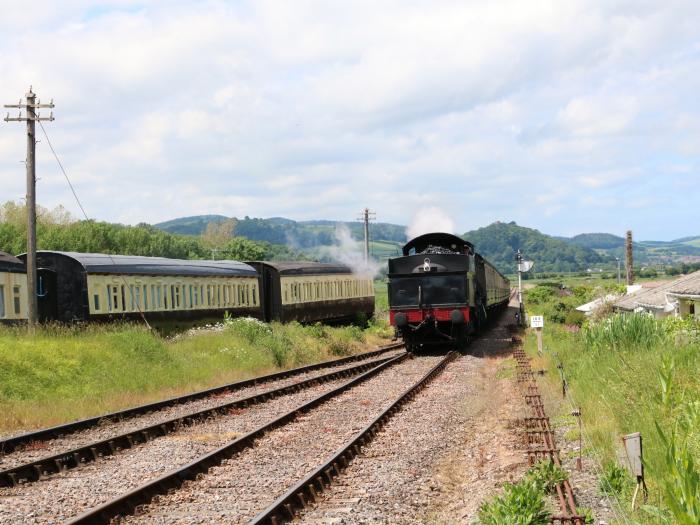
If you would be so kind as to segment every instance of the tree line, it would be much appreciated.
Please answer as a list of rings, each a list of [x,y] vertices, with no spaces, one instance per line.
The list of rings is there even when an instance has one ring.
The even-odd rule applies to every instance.
[[[76,220],[64,207],[60,206],[51,210],[41,207],[37,208],[37,249],[43,250],[167,257],[178,259],[288,260],[304,257],[285,246],[227,235],[224,227],[209,229],[199,236],[191,236],[168,233],[144,223],[133,226],[90,220]],[[10,201],[0,206],[0,250],[14,255],[26,252],[27,233],[25,205]]]

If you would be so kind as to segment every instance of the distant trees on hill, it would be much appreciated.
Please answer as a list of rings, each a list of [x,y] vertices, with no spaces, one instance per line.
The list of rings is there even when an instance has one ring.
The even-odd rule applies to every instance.
[[[537,230],[520,226],[513,222],[507,223],[497,222],[485,227],[465,233],[462,237],[475,245],[477,251],[489,260],[503,273],[513,273],[515,269],[515,255],[518,249],[522,251],[526,259],[535,261],[535,271],[542,272],[570,272],[584,270],[592,266],[601,264],[609,260],[603,257],[590,248],[574,245],[568,242],[543,234]]]
[[[287,247],[266,242],[259,242],[240,237],[232,237],[225,232],[213,230],[200,237],[171,234],[146,224],[132,226],[85,220],[76,220],[61,206],[51,210],[41,207],[37,211],[37,242],[39,250],[71,251],[91,253],[103,253],[150,256],[184,259],[223,259],[250,260],[263,259],[270,260],[295,259],[303,257]],[[8,202],[0,207],[0,250],[13,254],[26,252],[26,210],[23,204]]]

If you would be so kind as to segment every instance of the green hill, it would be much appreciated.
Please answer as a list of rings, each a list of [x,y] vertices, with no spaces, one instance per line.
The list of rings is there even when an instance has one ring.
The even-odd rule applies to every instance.
[[[609,259],[599,254],[591,248],[574,245],[570,240],[559,239],[543,234],[537,230],[520,226],[513,222],[508,223],[496,222],[488,226],[464,233],[462,237],[475,245],[476,250],[489,260],[503,273],[513,273],[515,269],[515,256],[518,249],[522,251],[526,259],[535,261],[535,271],[540,272],[552,271],[557,272],[579,271],[596,266],[609,264]]]
[[[294,248],[309,249],[321,246],[330,246],[336,244],[336,227],[341,226],[347,227],[352,237],[357,240],[363,239],[363,227],[361,223],[324,220],[296,221],[279,217],[266,219],[246,217],[242,218],[235,218],[234,235],[244,237],[256,241],[264,241],[274,244],[286,244]],[[205,232],[207,225],[211,222],[221,222],[229,218],[218,215],[204,215],[181,218],[153,225],[157,228],[173,233],[192,235],[200,235]],[[386,241],[392,243],[404,243],[406,239],[404,226],[385,223],[371,223],[371,239],[379,241]]]

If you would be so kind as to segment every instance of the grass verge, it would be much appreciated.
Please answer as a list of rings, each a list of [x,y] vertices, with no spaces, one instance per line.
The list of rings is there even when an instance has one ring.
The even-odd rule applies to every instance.
[[[169,340],[140,326],[131,324],[93,325],[78,327],[43,327],[31,338],[23,328],[0,328],[0,428],[2,433],[47,426],[103,413],[253,376],[360,352],[386,343],[392,332],[383,323],[371,323],[365,331],[355,326],[330,327],[321,325],[266,324],[250,319],[236,319],[226,322],[218,331],[203,331]]]
[[[627,520],[634,523],[700,523],[700,404],[700,342],[697,324],[691,320],[669,319],[660,321],[644,315],[610,315],[591,323],[584,323],[580,332],[555,322],[548,323],[544,332],[545,355],[542,362],[549,370],[550,388],[559,392],[561,387],[557,363],[562,362],[572,397],[582,409],[587,450],[601,461],[600,491],[618,500]],[[649,502],[634,513],[629,509],[634,485],[619,458],[625,456],[621,446],[621,435],[640,431],[644,440],[644,456],[646,480],[649,487]],[[542,299],[544,292],[536,292],[537,301],[531,308],[531,314],[551,311],[552,303]],[[536,339],[534,333],[529,333],[525,341],[526,349],[531,355],[536,355]],[[554,296],[551,301],[556,306],[561,300]]]

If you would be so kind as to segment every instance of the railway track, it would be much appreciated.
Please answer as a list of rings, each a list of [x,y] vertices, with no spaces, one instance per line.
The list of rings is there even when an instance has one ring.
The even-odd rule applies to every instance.
[[[184,461],[177,450],[190,448],[192,431],[216,422],[208,420],[175,433],[166,449],[178,466],[156,476],[162,469],[153,465],[162,459],[150,453],[141,458],[150,462],[140,483],[134,485],[133,480],[141,466],[128,463],[131,454],[115,455],[115,465],[102,461],[78,470],[79,476],[74,476],[69,472],[38,483],[0,490],[0,497],[10,495],[2,491],[10,491],[16,494],[17,508],[1,518],[14,523],[13,516],[26,516],[27,510],[20,507],[38,495],[50,495],[58,502],[49,515],[50,503],[33,513],[32,523],[60,522],[68,518],[70,524],[109,523],[116,516],[119,523],[170,523],[221,522],[236,516],[236,522],[251,520],[298,481],[299,474],[317,471],[320,465],[336,469],[372,437],[385,421],[444,368],[454,356],[407,359],[410,355],[403,353],[397,356],[375,359],[371,368],[348,380],[334,381],[329,389],[319,385],[248,409],[231,417],[225,416],[216,420],[248,420],[225,443],[197,457]],[[200,502],[204,508],[194,509],[187,502],[198,494],[212,496],[212,501]],[[133,469],[131,482],[110,478],[127,467]],[[210,509],[220,499],[226,514]],[[112,487],[108,492],[99,489],[107,477]],[[271,520],[260,523],[274,523],[284,519],[273,513]],[[280,405],[274,413],[264,408],[275,403]],[[23,489],[34,490],[33,494],[23,494]],[[100,475],[103,466],[111,472]],[[73,494],[64,494],[65,489],[74,490]],[[135,509],[145,507],[133,517]],[[320,476],[335,476],[335,471]],[[283,510],[291,504],[285,501]],[[104,496],[116,493],[111,499]]]
[[[175,397],[114,412],[25,433],[0,439],[0,468],[4,456],[29,445],[34,448],[39,443],[65,436],[102,425],[106,422],[120,421],[134,418],[138,416],[185,404],[219,395],[223,395],[249,387],[255,387],[268,383],[320,370],[331,367],[335,367],[371,358],[402,347],[404,343],[396,343],[385,346],[373,351],[296,368],[223,385]]]
[[[365,360],[356,365],[335,367],[330,372],[320,375],[314,374],[307,378],[293,381],[283,381],[274,388],[258,391],[246,396],[234,395],[232,400],[224,401],[219,398],[214,399],[215,403],[201,409],[189,410],[170,418],[158,417],[158,413],[152,418],[153,422],[146,425],[131,425],[128,431],[120,433],[111,428],[101,428],[99,434],[104,437],[91,442],[88,435],[74,441],[76,446],[68,448],[53,447],[55,454],[47,455],[46,449],[32,450],[30,457],[44,452],[38,457],[25,461],[27,454],[16,454],[9,468],[0,471],[0,487],[9,487],[38,481],[52,475],[67,471],[124,451],[155,439],[180,431],[185,427],[195,425],[214,417],[226,415],[281,396],[292,394],[317,385],[343,379],[366,371],[390,359],[390,356],[384,358]]]

